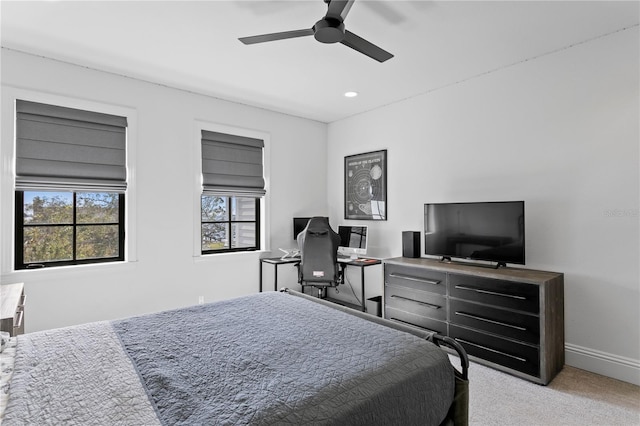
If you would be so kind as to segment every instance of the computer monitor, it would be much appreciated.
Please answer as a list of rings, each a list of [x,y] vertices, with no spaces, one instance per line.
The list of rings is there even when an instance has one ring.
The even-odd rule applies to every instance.
[[[308,221],[312,218],[308,217],[294,217],[293,220],[293,241],[297,240],[297,237],[299,233],[303,231],[306,227],[308,223]]]
[[[340,237],[340,242],[338,252],[340,255],[349,256],[353,258],[366,255],[367,250],[368,228],[365,224],[365,226],[338,226],[338,233]]]
[[[298,234],[303,231],[306,227],[311,217],[294,217],[293,220],[293,240],[296,241],[297,239]],[[326,216],[327,221],[330,220]]]

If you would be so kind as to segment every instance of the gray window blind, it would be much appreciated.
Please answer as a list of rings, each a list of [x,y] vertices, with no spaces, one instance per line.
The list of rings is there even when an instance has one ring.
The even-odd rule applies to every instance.
[[[265,182],[263,176],[263,155],[264,141],[256,139],[203,130],[202,135],[202,159],[203,193],[218,195],[253,196],[259,197],[265,194]]]
[[[112,115],[26,101],[18,100],[16,104],[17,121],[16,126],[16,190],[32,190],[45,189],[58,190],[111,191],[123,192],[126,188],[126,118]]]

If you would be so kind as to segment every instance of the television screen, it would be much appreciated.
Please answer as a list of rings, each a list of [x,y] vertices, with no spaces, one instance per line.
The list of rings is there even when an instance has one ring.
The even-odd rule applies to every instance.
[[[511,263],[516,264],[525,264],[525,244],[524,200],[503,202],[441,203],[429,203],[424,206],[425,240],[425,254],[447,258],[455,258],[479,260],[497,262],[501,264]]]

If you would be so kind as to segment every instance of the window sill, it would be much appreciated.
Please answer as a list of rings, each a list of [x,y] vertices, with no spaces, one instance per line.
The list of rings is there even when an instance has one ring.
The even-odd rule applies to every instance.
[[[201,254],[193,256],[194,263],[224,262],[232,261],[237,260],[245,260],[251,257],[255,257],[256,261],[264,251],[260,250],[254,251],[227,252],[219,253]]]
[[[37,279],[43,277],[51,277],[58,278],[71,277],[79,274],[83,274],[101,272],[114,272],[129,271],[135,269],[137,266],[135,261],[124,261],[120,262],[108,262],[91,264],[62,266],[45,268],[29,269],[13,270],[7,273],[3,273],[1,281],[19,279],[25,280],[28,279]]]

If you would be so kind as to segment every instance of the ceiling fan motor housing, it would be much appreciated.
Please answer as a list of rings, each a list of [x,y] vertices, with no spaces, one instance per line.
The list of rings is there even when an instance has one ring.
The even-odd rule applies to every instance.
[[[314,32],[314,36],[317,41],[328,44],[340,42],[345,38],[345,26],[343,22],[336,19],[326,17],[316,22],[313,28]]]

